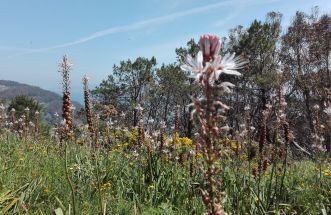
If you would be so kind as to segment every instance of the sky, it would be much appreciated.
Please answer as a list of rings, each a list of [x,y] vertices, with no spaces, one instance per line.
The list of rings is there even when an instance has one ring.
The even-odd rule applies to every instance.
[[[283,13],[283,20],[282,24],[284,28],[289,25],[297,10],[309,13],[314,6],[320,6],[320,13],[331,13],[331,0],[325,0],[167,0],[83,0],[0,0],[0,79],[16,81],[33,85],[59,93],[61,92],[61,77],[58,71],[58,65],[62,56],[66,53],[73,64],[71,75],[73,99],[81,102],[83,98],[81,79],[84,74],[89,75],[91,88],[96,86],[111,73],[114,64],[118,64],[121,60],[134,59],[140,56],[149,58],[155,56],[159,66],[163,63],[170,63],[176,60],[175,49],[185,45],[190,38],[198,40],[200,35],[207,33],[226,37],[230,29],[238,25],[248,27],[254,19],[265,20],[266,14],[271,11],[277,11]]]

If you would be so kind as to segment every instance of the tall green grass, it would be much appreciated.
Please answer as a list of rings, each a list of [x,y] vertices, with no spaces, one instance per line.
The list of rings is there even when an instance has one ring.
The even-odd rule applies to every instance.
[[[90,147],[72,142],[67,142],[67,160],[64,152],[60,153],[57,143],[48,137],[44,137],[37,140],[19,140],[12,136],[1,136],[0,145],[0,214],[51,214],[55,212],[69,214],[88,214],[202,214],[204,210],[198,185],[205,183],[201,180],[199,168],[190,175],[190,166],[188,161],[179,162],[168,158],[163,154],[156,153],[152,158],[144,149],[135,154],[128,144],[117,143],[106,150],[93,151]],[[251,175],[247,161],[234,157],[221,160],[218,165],[222,168],[223,178],[223,188],[226,194],[225,210],[230,214],[330,214],[331,179],[327,171],[329,167],[327,161],[320,164],[310,161],[291,161],[284,179],[284,188],[279,194],[279,182],[275,181],[276,177],[271,177],[272,171],[271,167],[261,176],[260,187],[261,192],[257,193],[257,180]],[[72,192],[67,179],[68,175],[74,187]],[[75,209],[72,203],[72,194],[76,201]],[[281,171],[277,170],[273,173],[280,175]],[[281,168],[279,164],[275,169]],[[251,165],[255,165],[253,160]]]

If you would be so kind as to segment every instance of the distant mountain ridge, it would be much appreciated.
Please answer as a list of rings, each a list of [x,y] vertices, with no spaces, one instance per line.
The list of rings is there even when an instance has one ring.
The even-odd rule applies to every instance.
[[[61,114],[62,110],[62,97],[59,95],[51,91],[42,89],[43,88],[8,80],[0,80],[0,99],[4,99],[8,102],[14,97],[20,95],[24,95],[32,97],[36,100],[42,105],[43,111],[43,117],[45,121],[51,122],[55,112]],[[76,108],[77,111],[84,107],[80,103],[73,101],[73,104]]]

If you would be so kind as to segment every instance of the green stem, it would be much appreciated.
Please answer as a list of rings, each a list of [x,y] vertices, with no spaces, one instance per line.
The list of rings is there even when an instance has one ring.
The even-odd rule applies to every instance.
[[[65,171],[67,180],[71,190],[72,203],[73,207],[73,215],[76,215],[76,206],[75,191],[73,183],[69,175],[67,164],[67,153],[68,155],[67,148],[67,143],[65,143]]]
[[[287,146],[286,144],[285,155],[285,156],[283,164],[283,172],[281,180],[280,189],[280,190],[277,200],[277,209],[278,209],[280,198],[280,197],[282,194],[284,186],[284,180],[286,175],[287,167]]]
[[[98,157],[98,152],[95,153],[97,154],[95,158],[96,172],[97,181],[98,189],[99,197],[99,201],[101,213],[103,212],[103,209],[102,196],[100,182],[99,168]]]

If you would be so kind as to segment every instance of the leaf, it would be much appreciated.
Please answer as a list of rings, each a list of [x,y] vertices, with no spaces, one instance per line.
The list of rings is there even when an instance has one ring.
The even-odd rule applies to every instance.
[[[5,214],[15,205],[18,200],[18,198],[16,198],[12,200],[11,203],[4,208],[3,209],[1,212],[1,214]]]
[[[62,211],[66,211],[66,209],[61,200],[56,196],[55,197],[56,201],[58,202],[60,207],[62,210]]]
[[[54,210],[55,215],[64,215],[64,214],[61,208],[58,208]]]
[[[322,210],[322,214],[325,215],[327,215],[326,209],[324,207]]]

